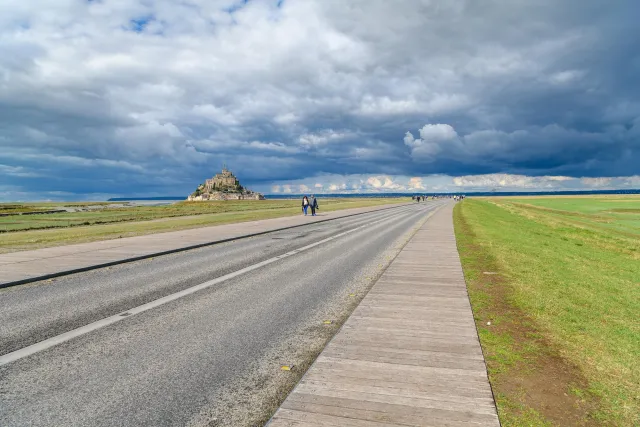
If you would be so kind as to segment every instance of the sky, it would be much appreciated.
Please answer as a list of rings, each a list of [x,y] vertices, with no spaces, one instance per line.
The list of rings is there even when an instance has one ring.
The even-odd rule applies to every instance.
[[[267,193],[402,192],[640,188],[640,3],[636,0],[484,0],[157,0],[3,0],[0,4],[0,200],[96,200],[112,197],[187,195],[226,163],[246,187]]]

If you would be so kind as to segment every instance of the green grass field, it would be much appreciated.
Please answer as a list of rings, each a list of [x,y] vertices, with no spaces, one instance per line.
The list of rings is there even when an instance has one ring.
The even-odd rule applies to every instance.
[[[159,206],[139,206],[123,208],[104,208],[93,211],[71,212],[35,215],[18,215],[0,216],[0,253],[85,242],[207,226],[281,217],[299,214],[301,209],[299,200],[265,200],[257,201],[188,202]],[[321,213],[337,210],[405,202],[410,200],[389,198],[328,199],[319,199]],[[84,204],[41,203],[37,204],[0,204],[0,213],[32,212],[36,210],[47,210],[58,209],[63,206],[94,207],[101,204],[91,203]]]
[[[153,206],[111,207],[104,203],[70,204],[0,204],[0,213],[25,212],[34,212],[58,209],[62,207],[91,208],[102,207],[93,211],[69,212],[38,215],[14,215],[0,217],[0,232],[19,231],[70,227],[140,221],[189,216],[235,212],[275,210],[290,208],[297,206],[298,202],[293,200],[266,200],[260,201],[193,202],[185,202],[168,205]]]
[[[503,426],[599,425],[640,426],[640,197],[624,196],[601,197],[547,197],[468,199],[456,206],[454,213],[456,236],[480,337]]]

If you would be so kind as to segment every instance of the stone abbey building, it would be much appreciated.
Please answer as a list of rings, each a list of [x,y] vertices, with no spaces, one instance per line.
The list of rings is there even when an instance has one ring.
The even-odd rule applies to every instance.
[[[209,191],[241,191],[242,189],[238,179],[234,176],[232,172],[225,167],[223,167],[222,172],[217,174],[211,179],[205,180],[205,188]]]
[[[251,191],[243,187],[233,173],[224,166],[221,172],[217,174],[212,178],[207,180],[197,188],[195,192],[190,195],[187,200],[192,201],[223,200],[265,200],[262,194]]]

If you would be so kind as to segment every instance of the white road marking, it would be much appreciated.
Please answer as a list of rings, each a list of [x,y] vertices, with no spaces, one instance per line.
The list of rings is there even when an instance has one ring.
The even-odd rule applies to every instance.
[[[203,283],[166,296],[106,318],[97,321],[42,341],[13,352],[0,356],[0,366],[2,366],[78,337],[126,319],[133,315],[139,314],[178,299],[268,265],[275,262],[292,256],[354,232],[371,225],[387,220],[394,215],[390,215],[378,220],[370,222],[303,247],[269,259]],[[408,212],[404,210],[400,213]]]

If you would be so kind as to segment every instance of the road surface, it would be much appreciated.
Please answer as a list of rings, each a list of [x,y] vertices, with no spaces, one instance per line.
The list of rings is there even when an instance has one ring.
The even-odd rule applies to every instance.
[[[267,419],[320,350],[415,229],[442,201],[410,205],[297,228],[171,255],[0,290],[0,426],[110,426],[259,425]]]

